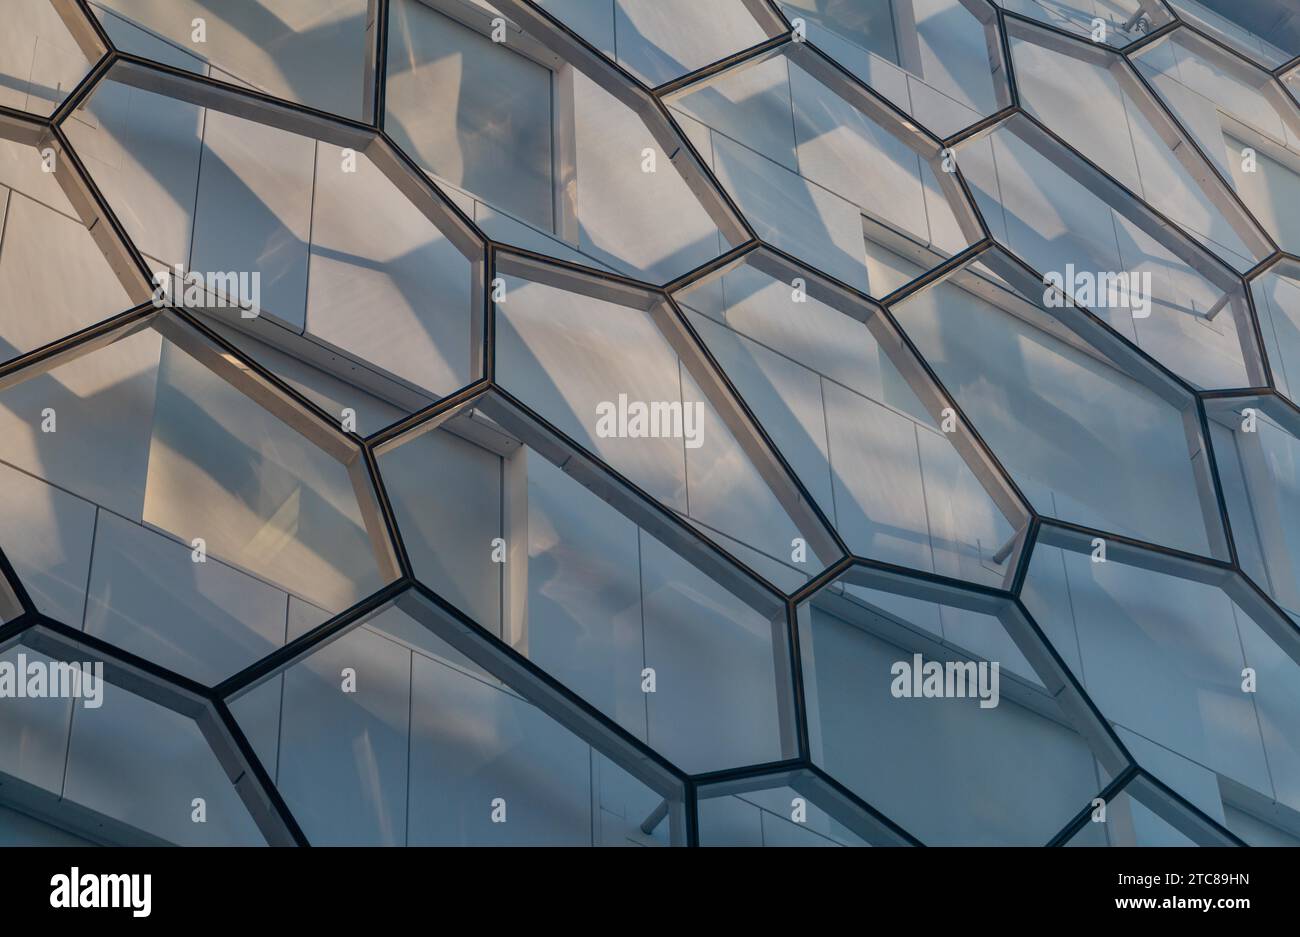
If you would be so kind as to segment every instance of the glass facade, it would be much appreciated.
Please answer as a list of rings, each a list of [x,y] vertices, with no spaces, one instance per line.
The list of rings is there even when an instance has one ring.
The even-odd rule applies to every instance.
[[[0,844],[365,845],[1300,845],[1300,44],[1300,13],[1286,0],[127,0],[6,0],[0,44]]]

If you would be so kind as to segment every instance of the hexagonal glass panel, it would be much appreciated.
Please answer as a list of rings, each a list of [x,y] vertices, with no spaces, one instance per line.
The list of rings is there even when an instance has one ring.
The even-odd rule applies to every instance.
[[[1072,697],[1068,687],[1061,696],[1058,666],[1030,624],[1007,603],[854,569],[799,608],[800,643],[813,761],[827,773],[922,843],[941,845],[1046,844],[1100,787],[1098,764],[1085,738],[1073,727],[1063,701]]]
[[[952,173],[944,171],[944,154],[911,122],[874,97],[803,43],[792,43],[776,55],[744,63],[677,91],[666,100],[761,239],[861,292],[880,298],[982,237],[977,217]]]
[[[793,752],[788,631],[783,601],[668,510],[627,490],[579,451],[547,436],[546,428],[508,403],[487,396],[443,419],[438,427],[404,438],[381,450],[379,465],[417,578],[487,632],[498,637],[683,770],[694,773],[780,760]],[[447,548],[445,532],[455,530],[457,547]]]
[[[506,24],[497,29],[489,16],[466,16],[462,22],[414,0],[395,0],[390,24],[386,129],[419,166],[462,201],[469,215],[496,239],[597,268],[610,269],[651,282],[666,282],[715,257],[743,233],[732,217],[729,234],[720,229],[712,214],[727,210],[715,196],[707,206],[698,196],[709,191],[681,157],[681,137],[652,107],[649,96],[628,90],[622,75],[587,63],[578,68],[535,37]],[[500,30],[502,42],[491,39]]]
[[[1047,30],[1012,20],[1008,27],[1012,57],[1022,86],[1021,99],[1027,110],[1112,177],[1199,240],[1229,264],[1244,271],[1270,255],[1274,249],[1248,212],[1232,198],[1228,184],[1217,178],[1211,166],[1123,58],[1096,45],[1063,39]]]
[[[1292,828],[1300,817],[1300,752],[1289,729],[1300,710],[1300,631],[1233,572],[1044,525],[1024,586],[1024,602],[1138,763],[1208,815],[1222,823],[1226,806],[1252,812],[1269,803]]]
[[[1228,555],[1194,397],[1155,370],[1077,306],[1049,305],[1034,291],[1039,282],[1010,258],[995,249],[892,308],[901,327],[1032,504],[1042,514],[1203,555]]]
[[[249,335],[244,348],[292,381],[316,388],[327,400],[340,395],[330,389],[331,378],[345,381],[401,413],[415,410],[471,382],[481,371],[481,272],[477,247],[447,225],[451,215],[427,183],[424,192],[407,187],[411,180],[382,147],[362,152],[109,79],[99,86],[86,107],[95,124],[71,121],[69,139],[156,276],[169,273],[177,299],[212,320]],[[380,417],[354,428],[371,433],[390,420]],[[343,402],[359,413],[367,404],[357,398]],[[274,354],[275,350],[301,363],[298,367]],[[201,277],[203,289],[192,290],[193,277]]]
[[[1243,202],[1283,250],[1300,251],[1300,221],[1289,208],[1300,194],[1300,110],[1267,71],[1254,66],[1187,29],[1180,29],[1138,52],[1132,59],[1181,123],[1232,184]]]
[[[1028,511],[985,453],[953,417],[951,403],[898,336],[882,311],[828,285],[815,274],[761,251],[678,294],[692,325],[854,554],[992,586],[1001,586],[1015,567],[1017,535],[1028,521]]]
[[[1241,387],[1262,378],[1262,367],[1241,281],[1236,271],[1119,188],[1115,182],[1066,150],[1029,119],[1017,115],[986,136],[963,143],[958,158],[994,237],[1064,295],[1051,300],[1088,308],[1116,331],[1197,388]]]

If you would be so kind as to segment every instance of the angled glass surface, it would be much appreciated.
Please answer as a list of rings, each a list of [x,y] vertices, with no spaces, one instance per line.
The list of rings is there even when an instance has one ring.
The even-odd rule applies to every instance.
[[[1251,3],[1235,3],[1228,0],[1167,0],[1180,19],[1210,34],[1242,55],[1270,70],[1285,64],[1300,53],[1300,12],[1286,0],[1257,0]]]
[[[783,564],[805,579],[840,557],[836,546],[742,408],[743,402],[727,391],[674,309],[655,295],[604,295],[600,282],[580,279],[544,280],[534,265],[514,265],[503,256],[497,268],[503,271],[496,303],[496,375],[501,387],[672,510],[763,555],[763,564]]]
[[[625,80],[611,68],[575,67],[534,36],[482,14],[453,17],[414,0],[397,0],[390,23],[386,128],[418,165],[463,200],[468,211],[491,237],[547,254],[655,282],[666,282],[715,257],[744,233],[732,217],[720,229],[713,216],[728,210],[706,189],[680,154],[681,137],[652,107],[647,92],[638,96],[620,86]]]
[[[1300,413],[1272,396],[1209,400],[1206,406],[1212,442],[1241,568],[1296,620],[1300,617],[1300,500]]]
[[[1015,565],[1017,535],[1028,521],[1028,512],[984,452],[948,415],[952,404],[900,340],[880,310],[822,282],[818,275],[760,252],[677,295],[693,327],[850,548],[857,555],[992,586],[1001,586]]]
[[[1300,656],[1300,631],[1232,572],[1124,546],[1044,525],[1023,592],[1023,602],[1055,644],[1094,702],[1114,727],[1137,763],[1221,823],[1225,804],[1268,801],[1294,821],[1299,800],[1296,778],[1299,753],[1290,730],[1299,711],[1296,656]]]
[[[810,42],[936,135],[945,138],[1010,104],[995,13],[989,3],[964,0],[905,0],[901,2],[828,3],[823,0],[784,0],[780,5],[786,16]]]
[[[285,640],[285,602],[292,593],[336,612],[377,590],[396,569],[364,467],[331,428],[323,430],[187,326],[162,323],[166,336],[145,328],[0,391],[0,419],[8,442],[4,451],[6,553],[22,575],[30,576],[37,608],[49,616],[202,683],[213,684],[279,647]]]
[[[539,5],[649,87],[662,85],[758,44],[780,31],[779,21],[760,6],[739,0],[720,0],[706,5],[690,0],[616,0],[607,4],[593,4],[577,0],[540,0]]]
[[[799,607],[800,641],[813,761],[831,776],[924,843],[939,845],[1044,844],[1071,819],[1099,784],[1098,765],[1084,736],[1073,728],[1055,688],[1059,685],[1054,663],[1028,622],[997,600],[908,584],[901,576],[892,582],[856,569]]]
[[[1138,347],[1198,389],[1246,386],[1263,376],[1260,359],[1241,280],[1231,268],[1119,188],[1116,183],[1061,147],[1027,117],[1015,116],[984,137],[966,141],[958,157],[996,240],[1067,295],[1054,299],[1085,307]]]
[[[88,228],[101,219],[79,198],[80,184],[64,153],[51,146],[36,146],[5,137],[6,128],[0,126],[0,361],[9,361],[100,322],[135,305],[131,294]]]
[[[1005,9],[1095,41],[1122,48],[1174,20],[1159,0],[991,0]]]
[[[783,602],[716,549],[701,541],[685,522],[624,490],[577,451],[548,438],[545,429],[511,407],[485,397],[475,409],[463,409],[435,428],[382,451],[379,463],[417,578],[483,629],[496,636],[686,772],[695,773],[779,760],[791,754],[792,736],[787,627]],[[456,530],[457,548],[446,547],[448,530]]]
[[[898,323],[1039,513],[1203,555],[1227,555],[1194,398],[1138,358],[1128,345],[1108,333],[1081,308],[1044,305],[1031,275],[996,249],[893,307]]]
[[[1065,40],[1050,31],[1012,20],[1008,27],[1012,57],[1020,80],[1022,105],[1033,115],[1122,184],[1206,245],[1228,264],[1243,270],[1268,257],[1275,248],[1215,172],[1129,64],[1118,54],[1090,42]]]
[[[1088,822],[1061,845],[1073,847],[1185,847],[1227,844],[1221,832],[1211,827],[1180,797],[1158,789],[1146,779],[1140,776],[1108,798],[1095,797],[1088,806]],[[1211,817],[1222,826],[1225,821],[1225,816]],[[1238,826],[1255,818],[1240,814],[1244,819]]]
[[[320,845],[528,845],[667,844],[670,824],[665,822],[656,837],[640,833],[635,811],[649,812],[663,799],[398,608],[388,606],[233,701],[231,708],[310,842]],[[293,598],[288,609],[291,640],[320,622],[323,612]]]
[[[116,46],[122,50],[169,64],[169,59],[178,55],[193,60],[202,73],[215,79],[255,89],[278,98],[355,119],[364,116],[370,19],[366,0],[184,0],[160,3],[154,0],[104,0],[91,6]]]
[[[862,292],[881,298],[982,237],[978,220],[952,172],[945,171],[943,155],[936,141],[809,47],[809,43],[791,43],[775,55],[747,62],[685,87],[668,98],[670,106],[761,239]]]
[[[171,274],[176,299],[254,337],[260,345],[283,351],[326,375],[352,383],[401,411],[410,412],[471,382],[481,369],[481,270],[477,248],[448,227],[433,191],[412,191],[390,154],[378,148],[362,152],[109,79],[98,87],[85,109],[96,118],[93,125],[72,120],[66,129],[74,148],[155,274]],[[202,277],[204,290],[192,289],[193,276]]]
[[[1258,275],[1251,283],[1252,296],[1263,339],[1263,343],[1270,362],[1274,385],[1278,391],[1294,401],[1300,394],[1300,261],[1286,260]]]
[[[42,116],[49,116],[67,96],[93,65],[98,56],[87,57],[50,0],[11,0],[5,7],[5,35],[0,36],[0,105]]]
[[[66,661],[76,672],[59,671],[61,659],[20,642],[0,652],[0,675],[22,669],[29,693],[38,678],[76,687],[78,696],[52,697],[47,683],[44,694],[6,700],[0,711],[0,765],[8,802],[34,816],[50,819],[85,842],[139,845],[263,845],[267,842],[196,720],[106,678],[103,661],[89,655]]]
[[[811,772],[799,771],[776,777],[764,777],[701,787],[698,796],[699,841],[701,846],[738,847],[833,847],[874,845],[876,835],[866,814],[857,814],[839,798],[829,796],[822,790],[823,786]]]
[[[1300,251],[1300,222],[1289,208],[1300,194],[1300,110],[1267,71],[1244,60],[1187,29],[1181,29],[1140,50],[1132,60],[1183,125],[1229,181],[1262,226],[1284,250]]]

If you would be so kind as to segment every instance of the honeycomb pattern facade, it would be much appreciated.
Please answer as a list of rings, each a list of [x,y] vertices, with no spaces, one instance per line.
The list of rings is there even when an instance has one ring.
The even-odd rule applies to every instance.
[[[0,838],[7,842],[462,845],[1300,844],[1300,373],[1300,72],[1300,13],[1196,0],[725,0],[228,0],[12,0],[16,27],[0,44]],[[41,695],[23,674],[58,664],[103,663],[103,703]],[[922,692],[922,661],[981,680],[980,701]]]

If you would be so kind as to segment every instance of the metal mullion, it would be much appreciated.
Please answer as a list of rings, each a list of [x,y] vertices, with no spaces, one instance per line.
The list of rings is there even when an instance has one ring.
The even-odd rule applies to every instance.
[[[69,663],[77,663],[96,658],[104,662],[104,680],[123,690],[187,718],[196,719],[212,697],[212,691],[199,682],[138,655],[119,648],[97,636],[72,627],[43,615],[36,615],[34,623],[22,634],[21,644],[54,659]]]
[[[18,607],[14,608],[7,601],[0,605],[0,612],[7,619],[0,623],[9,625],[14,619],[36,614],[38,609],[12,563],[7,556],[4,550],[0,548],[0,587],[12,594],[13,603]],[[8,597],[0,594],[0,600]]]
[[[778,4],[769,0],[741,0],[746,9],[764,31],[770,35],[775,36],[792,31],[792,26]]]
[[[1094,756],[1108,773],[1115,775],[1134,763],[1133,757],[1110,723],[1087,693],[1079,679],[1041,628],[1021,598],[1017,597],[1012,602],[1007,613],[997,617],[1008,635],[1034,671],[1043,686],[1054,699],[1065,722],[1087,745]]]
[[[646,311],[664,294],[663,287],[619,274],[585,266],[526,249],[494,242],[495,264],[497,272],[619,305]]]
[[[76,110],[87,104],[102,82],[116,60],[117,53],[113,51],[93,62],[87,72],[72,90],[56,107],[49,118],[53,125],[62,126]]]
[[[991,2],[991,25],[987,20],[982,20],[985,29],[987,49],[991,64],[993,59],[993,43],[988,41],[988,31],[991,27],[998,54],[998,60],[1003,72],[1003,78],[1000,82],[996,76],[996,69],[992,70],[995,90],[1000,109],[1020,106],[1020,97],[1018,81],[1012,59],[1005,17],[1005,12],[999,4]]]
[[[416,209],[425,217],[467,258],[472,260],[481,255],[488,239],[481,230],[405,151],[384,132],[373,137],[363,149],[364,154],[371,162]]]
[[[666,284],[662,290],[671,296],[681,292],[687,293],[697,285],[712,278],[716,275],[724,275],[744,264],[747,257],[763,245],[760,241],[755,240],[744,243],[693,269]]]
[[[1049,308],[1031,298],[1034,294],[1028,291],[1029,284],[1046,285],[1046,278],[1016,254],[997,244],[980,262],[1006,280],[1018,294],[1047,317],[1061,324],[1122,373],[1146,387],[1162,399],[1181,410],[1187,407],[1198,391],[1148,352],[1136,345],[1088,307],[1076,303]],[[1073,295],[1065,294],[1071,301]]]
[[[363,87],[363,121],[379,130],[383,131],[386,115],[387,62],[390,12],[390,0],[368,0],[367,13],[367,33],[368,37],[365,63],[366,83]]]
[[[1023,126],[1028,125],[1028,132],[1019,134],[1015,120],[1007,124],[1010,132],[1040,155],[1057,165],[1065,174],[1096,198],[1128,220],[1172,254],[1207,280],[1226,292],[1241,285],[1241,274],[1211,251],[1186,235],[1176,223],[1108,174],[1031,114],[1023,112],[1019,116]],[[1067,155],[1065,166],[1056,157],[1061,153],[1052,153],[1054,148]],[[1083,170],[1074,167],[1074,163],[1081,165]]]
[[[1246,846],[1247,844],[1147,770],[1139,766],[1136,774],[1125,790],[1130,796],[1136,799],[1176,830],[1200,845],[1227,846]]]
[[[1015,105],[1002,108],[942,140],[941,144],[944,149],[952,150],[964,143],[982,138],[997,129],[999,125],[1018,114],[1023,112],[1021,107]]]
[[[24,111],[0,105],[0,139],[9,140],[24,146],[36,148],[48,134],[50,121]]]
[[[681,128],[664,103],[658,98],[650,97],[642,118],[686,184],[730,246],[734,246],[757,240],[757,234],[728,191],[717,178],[712,169],[699,153],[690,138]],[[677,148],[670,153],[670,144]]]
[[[942,574],[867,557],[855,556],[844,570],[833,579],[836,583],[848,583],[883,592],[984,614],[997,615],[1015,596],[1007,590]]]
[[[1094,808],[1091,802],[1078,813],[1055,835],[1044,846],[1051,847],[1067,846],[1072,839],[1090,822]],[[1107,806],[1123,792],[1123,788],[1137,775],[1138,769],[1136,765],[1130,765],[1103,788],[1094,799],[1101,799]]]
[[[481,379],[427,406],[396,420],[367,437],[365,443],[379,456],[390,449],[428,431],[438,428],[444,420],[450,418],[467,405],[482,397],[491,387],[492,383],[485,379]]]
[[[363,598],[353,605],[312,628],[237,672],[227,677],[213,688],[212,697],[230,704],[296,665],[392,606],[397,596],[410,586],[408,581],[396,581]]]
[[[142,90],[320,141],[362,151],[378,132],[368,124],[254,90],[151,60],[134,54],[118,51],[104,79]]]
[[[782,53],[783,47],[793,41],[790,35],[784,34],[769,38],[738,52],[733,53],[700,68],[651,88],[651,93],[662,100],[687,95],[703,88],[733,73],[759,64]]]
[[[85,0],[50,0],[51,5],[84,57],[93,65],[96,61],[114,50],[113,43],[98,18],[89,7]]]
[[[55,179],[105,258],[131,302],[139,304],[153,299],[155,282],[152,272],[85,166],[60,127],[52,125],[47,139],[56,151]]]
[[[277,419],[345,466],[363,446],[360,436],[342,429],[340,418],[327,413],[315,403],[183,309],[168,306],[152,325],[166,339]]]
[[[269,846],[309,846],[309,842],[239,724],[224,702],[217,700],[209,702],[195,722],[209,747],[227,775],[255,825]]]
[[[662,335],[674,350],[691,376],[775,497],[822,563],[832,562],[851,552],[816,500],[807,489],[697,331],[673,299],[669,297],[651,310],[651,316]]]
[[[808,764],[806,777],[801,780],[798,790],[815,803],[822,810],[863,839],[876,845],[925,846],[923,842],[815,764]]]
[[[1126,57],[1140,53],[1147,47],[1155,44],[1170,34],[1182,27],[1182,21],[1174,17],[1138,39],[1133,40],[1125,45],[1113,47],[1118,52]]]
[[[1193,136],[1186,131],[1178,117],[1132,61],[1122,57],[1116,63],[1115,67],[1141,90],[1146,106],[1133,95],[1144,116],[1155,126],[1162,122],[1177,136],[1177,144],[1171,147],[1166,139],[1165,144],[1180,161],[1205,195],[1225,217],[1236,233],[1257,257],[1270,257],[1281,249],[1269,232],[1260,225],[1233,186],[1208,156]],[[1221,201],[1225,197],[1231,210],[1225,211]],[[1159,120],[1153,119],[1152,108],[1159,114]]]
[[[1150,571],[1220,587],[1237,570],[1230,562],[1213,557],[1208,557],[1167,546],[1049,516],[1042,516],[1038,539],[1048,545],[1080,553],[1091,553],[1093,539],[1105,540],[1107,562],[1118,562]],[[1187,575],[1188,568],[1201,571],[1196,575]]]
[[[104,666],[104,681],[194,722],[262,835],[271,844],[293,844],[306,842],[241,730],[210,689],[181,674],[119,648],[95,636],[40,615],[35,623],[21,635],[21,643],[34,651],[69,664],[80,664],[91,658]]]
[[[52,370],[149,327],[154,319],[162,313],[150,301],[85,328],[0,364],[0,391]]]
[[[1273,642],[1284,654],[1300,665],[1300,627],[1266,590],[1250,576],[1243,572],[1237,576],[1229,579],[1222,588],[1228,596]]]
[[[951,409],[965,432],[948,434],[951,443],[990,497],[1014,526],[1027,520],[1029,515],[1028,502],[1015,482],[924,358],[915,347],[889,310],[864,293],[824,273],[806,268],[801,261],[770,245],[755,253],[752,264],[770,276],[777,277],[772,262],[784,272],[794,270],[807,275],[810,296],[863,323],[891,362],[936,422],[942,423],[944,409]],[[846,310],[846,304],[852,304],[854,311]]]
[[[788,53],[790,60],[839,97],[921,157],[929,159],[942,150],[942,141],[913,117],[888,98],[862,80],[811,42],[806,41],[792,44]]]

